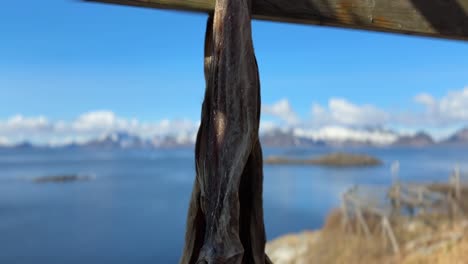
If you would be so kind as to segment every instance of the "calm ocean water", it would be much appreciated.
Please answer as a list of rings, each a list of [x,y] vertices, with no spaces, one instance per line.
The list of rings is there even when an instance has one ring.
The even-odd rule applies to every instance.
[[[0,263],[68,264],[79,263],[97,264],[112,263],[177,263],[183,244],[187,208],[194,178],[193,150],[109,151],[58,150],[32,150],[10,151],[0,150]],[[265,221],[268,239],[272,239],[284,234],[303,230],[320,228],[327,213],[339,204],[340,194],[354,184],[385,185],[391,183],[390,166],[392,161],[399,160],[401,164],[400,179],[411,181],[446,181],[454,165],[458,162],[463,170],[468,171],[468,156],[466,148],[431,147],[427,148],[352,148],[345,151],[373,154],[383,160],[385,165],[373,168],[355,168],[349,169],[296,166],[264,166],[264,199]],[[93,175],[97,178],[92,181],[61,184],[36,184],[31,182],[36,176],[76,173]],[[325,148],[309,149],[265,149],[263,155],[282,154],[309,156],[333,151]]]

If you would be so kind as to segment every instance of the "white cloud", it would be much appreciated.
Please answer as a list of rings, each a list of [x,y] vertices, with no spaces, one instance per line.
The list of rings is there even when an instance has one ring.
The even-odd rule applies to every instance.
[[[261,134],[270,132],[275,130],[279,128],[278,127],[277,123],[276,123],[272,121],[261,121],[260,124],[259,129],[259,133]]]
[[[422,104],[429,108],[431,108],[436,105],[436,101],[435,98],[430,95],[426,93],[422,93],[418,95],[414,97],[414,99],[416,103]]]
[[[8,144],[13,144],[19,141],[21,141],[27,138],[37,139],[43,135],[48,133],[52,130],[52,125],[48,119],[42,116],[34,117],[25,117],[21,115],[16,115],[4,121],[0,121],[0,137],[4,139],[2,141],[8,142]]]
[[[263,105],[263,114],[278,118],[281,122],[262,119],[260,126],[260,132],[265,133],[278,129],[286,130],[291,129],[298,135],[306,136],[317,140],[368,141],[379,144],[390,143],[396,136],[389,132],[379,130],[373,131],[355,128],[372,127],[390,127],[402,132],[425,130],[437,138],[442,138],[468,123],[468,86],[463,89],[452,91],[439,98],[427,93],[422,93],[414,97],[414,102],[422,107],[423,111],[408,111],[403,114],[391,111],[387,112],[375,106],[368,104],[359,105],[342,98],[331,98],[326,106],[313,103],[311,111],[311,118],[300,119],[287,99],[283,99],[271,105]],[[151,122],[121,117],[108,110],[86,112],[71,121],[59,120],[50,120],[44,116],[36,116],[28,117],[21,115],[16,115],[4,120],[0,120],[0,145],[12,144],[27,140],[36,143],[47,143],[53,145],[60,145],[73,142],[79,143],[114,132],[124,131],[148,139],[160,138],[166,135],[172,135],[178,141],[194,140],[200,123],[185,119],[173,120],[167,119]]]
[[[118,118],[113,112],[109,111],[97,111],[93,112],[89,112],[84,114],[80,116],[74,121],[72,125],[73,129],[80,131],[89,131],[99,129],[116,129],[120,127],[128,125],[128,121],[124,119]]]
[[[290,125],[298,124],[299,120],[299,119],[297,115],[292,108],[290,102],[286,99],[281,99],[281,100],[273,104],[269,105],[264,105],[262,111],[264,114],[273,116],[285,122]]]
[[[334,125],[357,126],[380,126],[389,121],[390,115],[384,111],[371,105],[357,105],[350,102],[345,99],[339,98],[333,98],[329,100],[327,108],[322,107],[318,104],[314,104],[312,107],[312,123],[316,125]]]
[[[50,125],[49,121],[44,117],[43,116],[33,117],[28,118],[21,115],[16,115],[6,120],[6,122],[1,122],[0,125],[0,129],[13,131],[16,130],[24,130],[22,129],[30,130],[34,130],[36,131],[48,129]]]
[[[441,98],[438,99],[429,94],[425,93],[419,94],[414,98],[415,102],[423,106],[425,111],[418,119],[420,121],[432,125],[450,125],[456,123],[468,122],[468,87],[463,88],[465,89],[459,90],[451,91]]]
[[[19,115],[14,116],[4,121],[0,121],[0,145],[5,142],[12,143],[17,143],[23,141],[31,141],[35,143],[46,143],[52,145],[61,145],[73,142],[82,142],[114,132],[124,131],[133,134],[146,138],[168,135],[176,135],[180,137],[193,137],[198,128],[199,123],[188,120],[164,120],[157,122],[141,122],[135,119],[128,119],[120,117],[110,111],[95,111],[82,114],[75,119],[69,122],[61,120],[53,122],[42,116],[36,117],[26,117]]]

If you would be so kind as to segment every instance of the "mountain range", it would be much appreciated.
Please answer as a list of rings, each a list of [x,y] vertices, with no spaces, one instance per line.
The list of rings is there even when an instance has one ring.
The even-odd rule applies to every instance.
[[[306,147],[329,146],[402,146],[421,147],[433,145],[464,145],[468,146],[468,127],[458,131],[445,139],[436,142],[428,133],[423,132],[419,132],[412,135],[401,135],[393,131],[373,129],[356,129],[330,128],[312,131],[297,130],[285,130],[275,129],[264,133],[260,135],[260,139],[264,147]],[[155,137],[151,139],[146,139],[124,132],[113,132],[102,137],[88,141],[84,143],[72,143],[59,146],[53,146],[35,145],[29,142],[23,142],[15,145],[5,146],[0,145],[0,148],[28,149],[37,148],[60,148],[83,149],[142,149],[191,147],[195,144],[195,135],[173,135],[161,137]]]

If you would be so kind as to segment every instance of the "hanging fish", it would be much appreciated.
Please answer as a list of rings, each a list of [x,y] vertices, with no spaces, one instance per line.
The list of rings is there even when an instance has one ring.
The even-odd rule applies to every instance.
[[[213,264],[235,263],[256,264],[272,263],[265,254],[266,239],[263,218],[262,191],[263,187],[263,157],[258,135],[261,103],[258,69],[253,47],[251,28],[251,0],[216,0],[215,11],[208,19],[205,40],[205,57],[204,61],[206,85],[205,97],[202,108],[201,122],[197,137],[195,154],[196,174],[188,215],[185,243],[181,264],[196,264],[200,263]]]

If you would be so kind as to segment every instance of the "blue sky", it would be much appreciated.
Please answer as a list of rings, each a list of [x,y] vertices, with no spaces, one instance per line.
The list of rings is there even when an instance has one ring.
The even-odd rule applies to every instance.
[[[75,0],[21,1],[6,1],[0,10],[0,118],[4,123],[13,117],[32,118],[42,116],[49,122],[72,122],[85,113],[104,110],[124,119],[136,119],[140,122],[159,122],[163,120],[189,120],[198,122],[204,87],[202,57],[206,15],[80,2]],[[424,93],[431,96],[438,115],[443,115],[443,100],[450,92],[464,95],[463,91],[468,85],[468,44],[463,42],[321,27],[253,21],[254,46],[259,63],[263,103],[267,108],[263,119],[292,123],[281,111],[292,112],[301,123],[313,123],[315,115],[311,114],[314,104],[333,114],[330,104],[332,99],[342,99],[361,110],[366,105],[393,116],[388,121],[390,126],[416,129],[428,127],[461,127],[468,118],[458,117],[450,122],[432,120],[442,116],[425,117],[432,122],[413,124],[409,121],[401,122],[402,116],[429,113],[431,105],[415,102],[415,97]],[[271,109],[280,102],[288,102],[275,112]],[[462,105],[461,111],[467,109]]]

